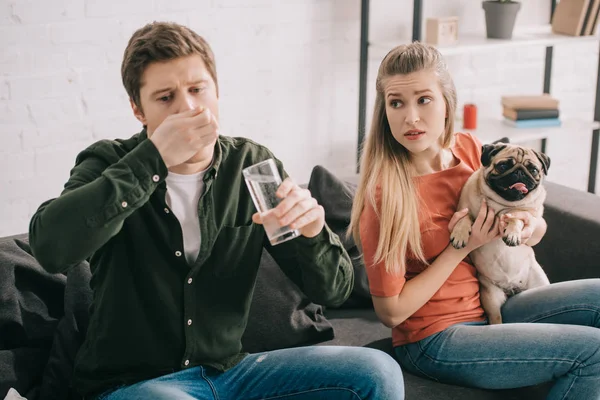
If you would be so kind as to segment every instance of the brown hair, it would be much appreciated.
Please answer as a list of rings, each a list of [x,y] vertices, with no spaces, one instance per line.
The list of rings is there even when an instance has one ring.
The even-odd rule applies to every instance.
[[[358,187],[354,199],[349,232],[353,234],[356,242],[360,244],[360,233],[359,222],[365,205],[368,201],[375,209],[379,217],[380,233],[373,263],[384,262],[386,270],[391,273],[403,275],[405,271],[406,259],[409,254],[427,264],[422,248],[418,214],[419,200],[413,181],[414,173],[407,150],[394,139],[387,119],[384,96],[385,85],[388,79],[395,75],[405,75],[423,70],[431,70],[435,72],[446,104],[447,115],[444,134],[440,138],[442,148],[450,148],[454,140],[454,118],[457,100],[455,86],[440,52],[433,46],[417,42],[397,46],[389,52],[381,63],[376,80],[376,98],[370,133],[366,139],[361,162],[361,174]],[[381,206],[377,207],[375,195],[378,185],[381,189]]]
[[[166,61],[192,55],[200,55],[214,82],[218,93],[217,76],[214,55],[208,43],[200,36],[187,27],[171,22],[154,22],[146,25],[135,32],[130,39],[125,50],[121,68],[122,81],[127,93],[137,107],[141,109],[140,92],[142,75],[149,64],[159,61]]]

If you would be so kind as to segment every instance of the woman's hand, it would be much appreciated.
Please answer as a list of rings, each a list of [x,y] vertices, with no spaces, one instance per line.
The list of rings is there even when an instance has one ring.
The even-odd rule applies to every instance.
[[[547,227],[545,221],[542,217],[538,218],[535,217],[527,211],[517,211],[501,215],[499,229],[502,234],[507,227],[507,220],[512,218],[519,219],[525,224],[521,232],[521,244],[526,244],[530,246],[533,246],[538,243],[544,235]]]
[[[501,232],[499,228],[500,224],[499,218],[497,218],[493,209],[487,205],[485,198],[482,203],[477,217],[471,228],[471,232],[469,238],[468,243],[466,247],[470,252],[492,241],[501,237]]]

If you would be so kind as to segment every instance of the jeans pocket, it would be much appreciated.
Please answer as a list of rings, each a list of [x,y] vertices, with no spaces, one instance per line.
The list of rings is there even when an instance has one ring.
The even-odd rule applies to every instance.
[[[420,364],[423,359],[427,360],[427,358],[419,344],[421,342],[416,342],[396,347],[395,350],[396,357],[401,366],[413,374],[439,383],[438,379],[426,373]]]
[[[422,339],[419,341],[414,344],[416,344],[423,350],[425,350],[441,333],[442,332],[437,332],[427,337]]]

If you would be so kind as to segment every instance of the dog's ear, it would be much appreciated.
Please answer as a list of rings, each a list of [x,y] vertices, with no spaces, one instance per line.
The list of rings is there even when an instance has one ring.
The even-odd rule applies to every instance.
[[[550,167],[550,157],[543,153],[538,151],[534,151],[535,154],[542,164],[543,170],[545,175],[547,175],[549,167]]]
[[[484,144],[482,147],[481,163],[486,167],[489,166],[494,155],[495,155],[506,147],[506,145],[501,143],[497,143],[495,144]]]

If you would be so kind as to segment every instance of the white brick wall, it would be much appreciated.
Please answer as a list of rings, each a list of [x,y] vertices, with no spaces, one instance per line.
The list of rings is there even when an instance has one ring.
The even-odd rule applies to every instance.
[[[188,25],[209,40],[216,53],[221,96],[221,127],[225,134],[246,136],[268,145],[284,162],[297,181],[307,182],[312,165],[322,164],[341,175],[353,174],[356,148],[360,0],[0,0],[0,236],[26,231],[29,219],[41,202],[60,193],[76,155],[83,147],[101,138],[128,137],[140,128],[132,115],[120,79],[120,62],[126,42],[135,29],[152,20],[172,20]],[[498,115],[499,109],[498,96],[511,92],[538,92],[542,90],[544,49],[527,47],[499,52],[448,57],[459,91],[459,102],[477,102],[482,114]],[[561,100],[561,110],[592,119],[598,44],[556,47],[552,90]],[[550,179],[581,189],[586,187],[590,134],[583,132],[574,137],[553,139],[548,142],[548,152],[553,159]],[[412,0],[371,0],[371,40],[411,37]],[[484,23],[480,2],[469,0],[426,0],[424,16],[456,15],[460,17],[460,32],[483,31]],[[516,22],[521,26],[546,23],[550,2],[545,0],[526,0]],[[378,64],[374,59],[369,66],[369,116],[373,97],[373,83]]]

